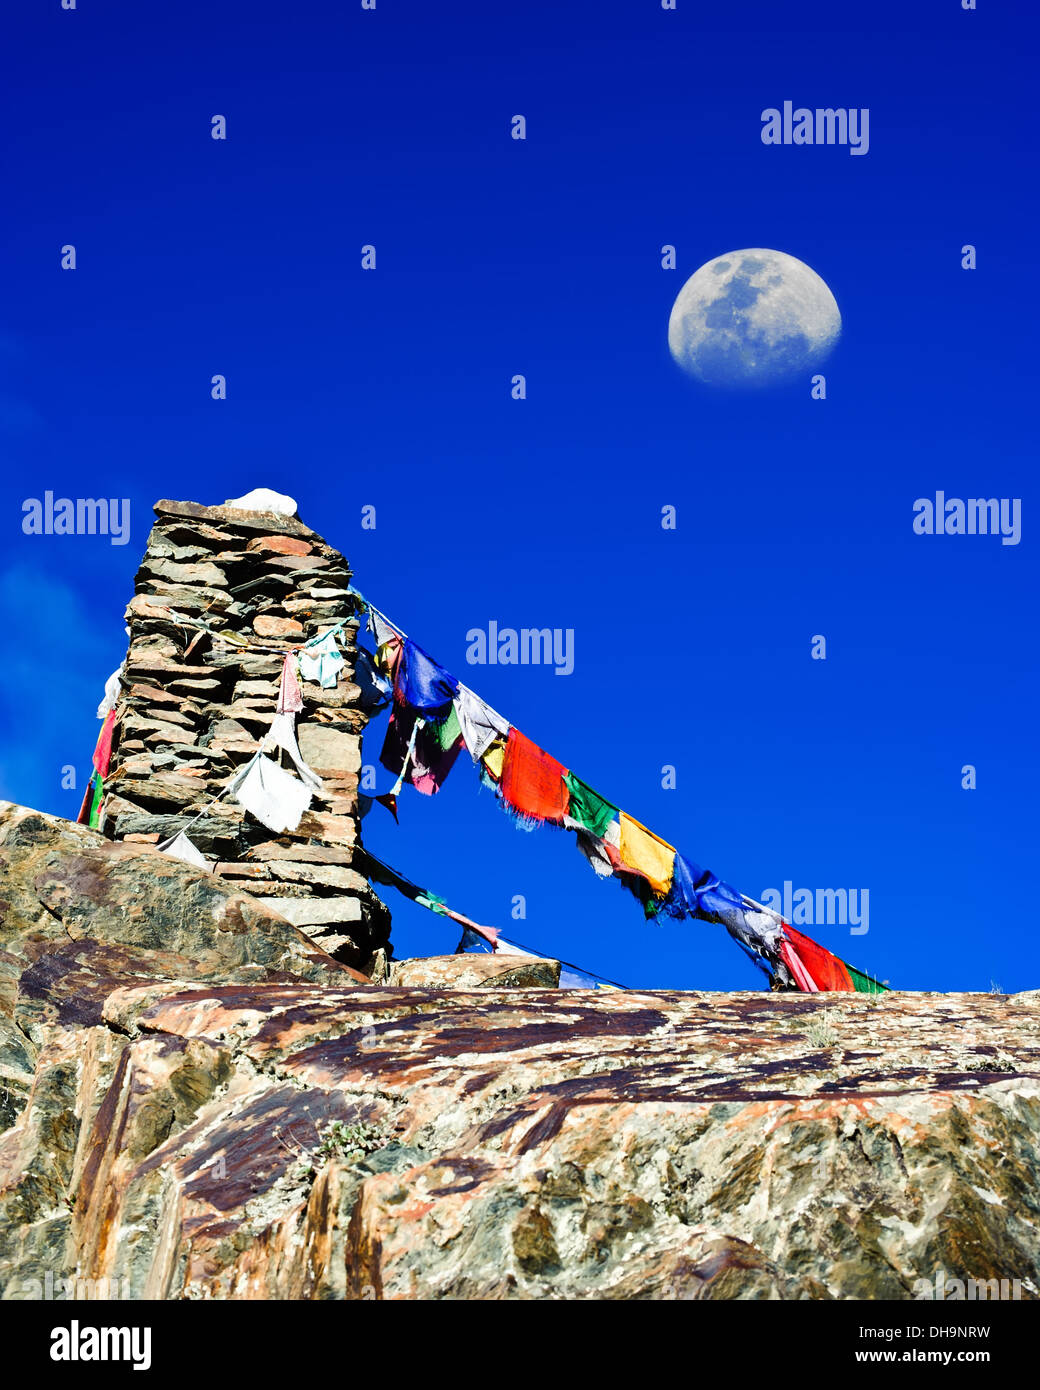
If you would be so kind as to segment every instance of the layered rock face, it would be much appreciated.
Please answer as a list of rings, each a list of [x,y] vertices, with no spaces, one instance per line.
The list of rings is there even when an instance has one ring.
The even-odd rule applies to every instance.
[[[0,1142],[0,1286],[7,1299],[98,1293],[127,1298],[909,1299],[945,1280],[1004,1280],[1024,1298],[1037,1298],[1040,1281],[1040,1031],[1036,995],[788,995],[764,993],[593,992],[530,988],[438,988],[435,962],[380,987],[355,977],[267,907],[211,874],[30,811],[0,809],[0,1074],[7,1099]]]
[[[352,676],[357,623],[348,589],[350,570],[343,556],[293,516],[161,500],[126,618],[130,634],[100,828],[115,840],[156,844],[182,830],[254,752],[275,711],[283,658],[278,652],[303,643],[347,618],[339,643],[348,664],[331,690],[307,681],[297,731],[301,754],[322,780],[325,791],[292,834],[274,835],[227,795],[190,827],[190,838],[205,854],[217,857],[216,873],[242,886],[299,926],[338,958],[367,971],[382,971],[381,949],[389,938],[390,914],[351,861],[358,838],[357,794],[361,736],[366,720]]]

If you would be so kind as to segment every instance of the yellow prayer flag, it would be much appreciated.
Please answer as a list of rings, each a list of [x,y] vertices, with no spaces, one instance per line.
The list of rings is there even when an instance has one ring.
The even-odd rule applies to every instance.
[[[672,881],[675,849],[659,838],[645,827],[622,811],[620,815],[620,857],[626,866],[645,876],[657,896],[663,897],[668,894]]]
[[[506,746],[505,742],[499,739],[494,742],[481,760],[485,768],[496,781],[500,781],[502,776]]]

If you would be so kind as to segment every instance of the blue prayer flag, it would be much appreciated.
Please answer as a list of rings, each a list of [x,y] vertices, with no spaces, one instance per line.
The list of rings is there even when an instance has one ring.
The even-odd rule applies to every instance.
[[[405,639],[395,677],[395,693],[399,701],[411,707],[427,717],[445,713],[458,692],[458,680],[434,661],[426,652],[410,639]]]

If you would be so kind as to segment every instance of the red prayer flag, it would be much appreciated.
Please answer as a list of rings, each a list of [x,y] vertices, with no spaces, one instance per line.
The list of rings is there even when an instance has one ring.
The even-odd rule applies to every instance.
[[[93,774],[89,779],[85,790],[79,813],[77,817],[77,824],[88,825],[94,790],[94,778]]]
[[[780,945],[780,954],[791,971],[803,992],[808,992],[801,976],[806,975],[817,991],[835,991],[854,992],[854,986],[843,962],[810,938],[784,923],[783,927],[784,939]]]
[[[564,779],[567,769],[516,729],[510,727],[500,788],[502,797],[517,814],[533,821],[561,824],[569,805],[569,792]]]
[[[445,907],[444,914],[459,924],[472,930],[479,934],[493,946],[497,947],[499,928],[481,925],[471,920],[449,908]]]
[[[111,758],[114,726],[116,714],[114,708],[107,715],[101,729],[93,756],[93,764],[99,775],[104,779],[108,775]]]
[[[296,673],[294,655],[287,653],[284,660],[278,698],[277,713],[297,713],[303,710],[303,697]]]

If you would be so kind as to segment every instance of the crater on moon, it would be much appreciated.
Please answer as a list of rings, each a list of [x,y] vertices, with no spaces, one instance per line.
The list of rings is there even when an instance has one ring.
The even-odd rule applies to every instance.
[[[823,362],[840,336],[841,316],[832,292],[820,276],[796,257],[774,250],[755,248],[726,253],[702,265],[684,284],[673,305],[668,326],[669,347],[676,362],[686,372],[707,384],[725,386],[754,386],[778,383]]]

